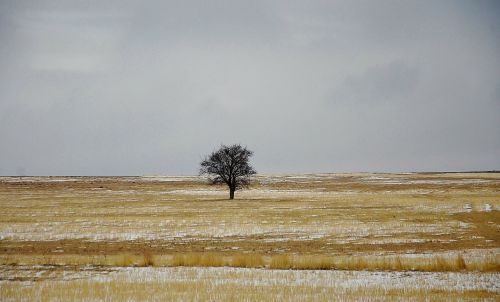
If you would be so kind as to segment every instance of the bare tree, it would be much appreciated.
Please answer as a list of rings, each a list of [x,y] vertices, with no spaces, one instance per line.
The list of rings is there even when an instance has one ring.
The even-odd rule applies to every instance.
[[[230,193],[230,199],[234,199],[234,192],[239,189],[248,185],[250,181],[250,177],[257,172],[249,165],[249,158],[252,156],[253,152],[238,144],[229,146],[221,145],[220,149],[213,152],[201,162],[200,175],[208,175],[209,179],[212,184],[225,184],[229,187]]]

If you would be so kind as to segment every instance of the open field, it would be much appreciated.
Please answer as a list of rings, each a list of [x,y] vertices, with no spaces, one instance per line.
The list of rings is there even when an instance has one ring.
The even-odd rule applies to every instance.
[[[229,202],[226,188],[209,186],[199,177],[0,177],[0,300],[90,300],[123,300],[128,297],[137,300],[302,300],[418,300],[497,300],[500,292],[500,173],[454,173],[378,174],[361,173],[357,174],[331,174],[259,176],[249,189],[236,192],[236,199]]]

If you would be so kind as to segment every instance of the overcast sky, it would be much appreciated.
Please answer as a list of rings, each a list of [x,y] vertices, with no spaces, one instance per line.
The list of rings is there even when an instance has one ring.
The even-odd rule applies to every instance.
[[[484,170],[500,169],[500,1],[234,1],[39,1],[0,1],[0,175],[196,175],[201,157],[222,144],[241,143],[254,151],[253,163],[258,173],[299,173],[310,172]]]

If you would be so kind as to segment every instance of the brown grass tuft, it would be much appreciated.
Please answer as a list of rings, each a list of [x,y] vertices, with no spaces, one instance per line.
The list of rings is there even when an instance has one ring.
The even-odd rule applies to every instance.
[[[173,255],[169,266],[178,266],[199,267],[220,267],[226,265],[223,255],[214,253],[191,253],[187,254],[177,254]]]
[[[221,267],[225,265],[225,263],[222,255],[220,255],[213,253],[203,253],[199,259],[199,265],[195,265],[197,266],[210,267]]]
[[[108,265],[125,267],[132,266],[136,265],[135,264],[134,258],[133,255],[127,254],[121,254],[123,255],[118,255],[115,257],[110,257],[109,260]]]
[[[269,263],[269,268],[276,269],[288,269],[292,268],[292,263],[289,256],[285,254],[281,254],[277,255],[273,255],[271,258],[270,265]]]
[[[155,261],[154,256],[149,250],[145,250],[143,254],[143,257],[142,262],[140,266],[154,266],[156,265]]]
[[[173,255],[171,260],[170,262],[170,266],[176,267],[181,266],[185,266],[184,255],[180,254],[177,254]]]
[[[323,255],[308,255],[306,256],[297,256],[292,259],[292,268],[297,269],[320,270],[326,270],[334,268],[335,264],[333,258]]]
[[[254,268],[264,267],[265,264],[264,259],[261,254],[239,254],[241,255],[236,255],[232,257],[230,265],[233,267],[237,267]]]
[[[456,258],[456,262],[455,264],[458,269],[462,271],[462,270],[466,270],[466,264],[464,259],[462,255],[463,254],[458,254]]]

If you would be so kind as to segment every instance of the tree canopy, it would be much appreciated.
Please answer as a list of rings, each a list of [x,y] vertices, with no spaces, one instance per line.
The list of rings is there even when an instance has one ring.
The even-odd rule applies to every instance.
[[[213,152],[200,163],[200,175],[207,175],[212,184],[225,184],[229,187],[230,193],[230,199],[234,199],[234,192],[239,189],[246,186],[250,183],[250,177],[257,173],[249,163],[249,159],[253,154],[253,152],[238,144],[228,146],[223,145],[216,151]]]

